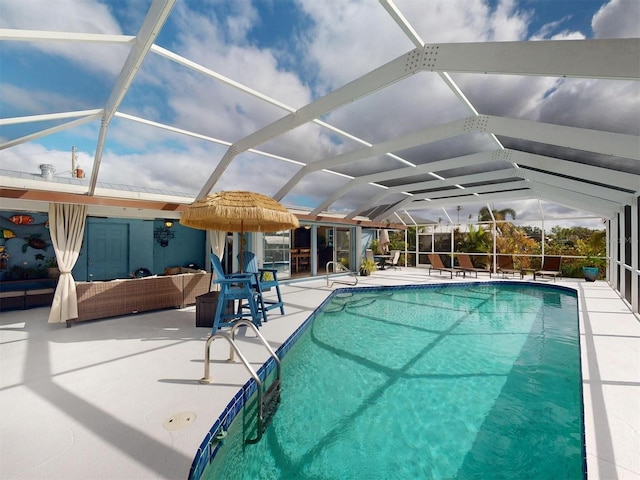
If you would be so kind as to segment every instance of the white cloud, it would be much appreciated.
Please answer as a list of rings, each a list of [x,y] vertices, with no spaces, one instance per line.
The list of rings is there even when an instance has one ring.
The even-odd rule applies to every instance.
[[[636,38],[640,37],[640,2],[637,0],[612,0],[599,10],[593,18],[592,23],[592,28],[596,38]]]
[[[319,76],[318,92],[324,92],[328,89],[334,89],[409,51],[415,47],[398,26],[378,3],[365,0],[344,2],[337,0],[331,1],[299,0],[302,7],[313,20],[313,26],[306,36],[307,61],[315,65]],[[425,43],[434,43],[519,40],[525,36],[527,14],[517,12],[513,0],[503,0],[492,12],[482,0],[469,0],[452,2],[448,0],[436,0],[421,2],[398,0],[396,5]]]
[[[542,122],[635,135],[640,135],[639,113],[640,107],[640,85],[636,82],[614,81],[586,79],[570,79],[560,83],[556,91],[541,100],[531,111],[531,116]],[[616,112],[615,116],[602,116],[605,111]]]
[[[424,3],[410,1],[397,3],[420,35],[425,43],[450,43],[485,41],[509,41],[522,40],[526,34],[529,14],[518,10],[515,2],[511,0],[500,0],[492,12],[484,0],[466,0],[453,2],[446,0],[439,0]]]
[[[53,1],[47,0],[9,1],[4,0],[1,5],[0,28],[87,33],[122,34],[120,26],[109,10],[108,6],[96,0],[59,0]],[[98,72],[117,74],[128,51],[120,47],[99,47],[92,45],[59,41],[61,42],[30,42],[22,44],[25,49],[33,48],[63,57],[77,64]]]
[[[172,46],[178,53],[212,70],[259,92],[296,108],[311,102],[309,91],[295,74],[279,69],[274,53],[248,44],[244,40],[235,38],[238,34],[238,27],[232,27],[235,43],[229,43],[225,32],[229,27],[221,25],[217,18],[200,16],[182,6],[179,11],[178,25],[188,22],[188,27],[181,31],[178,44]],[[171,94],[167,101],[179,122],[186,128],[205,121],[210,134],[223,138],[232,139],[245,135],[287,113],[281,109],[253,99],[247,94],[216,80],[212,80],[171,64],[156,62],[146,75],[161,79],[162,83],[168,86]],[[236,23],[235,18],[224,18],[227,25]],[[241,30],[248,29],[246,24]]]
[[[404,36],[378,3],[365,0],[344,2],[337,0],[320,2],[313,0],[301,0],[300,5],[313,21],[313,25],[305,34],[303,60],[318,73],[314,87],[320,96],[342,85],[413,48],[412,44]]]
[[[0,17],[0,27],[5,28],[30,29],[56,31],[69,31],[73,32],[121,34],[120,27],[111,14],[107,5],[96,0],[85,0],[81,1],[73,0],[38,0],[12,1],[2,0],[2,17]]]
[[[37,143],[32,142],[21,144],[13,148],[2,151],[0,165],[3,169],[34,174],[41,174],[39,164],[50,164],[54,166],[55,170],[54,175],[62,175],[63,173],[71,170],[70,151],[65,151],[49,149]]]
[[[0,87],[2,94],[4,104],[15,108],[21,110],[26,114],[39,114],[55,112],[61,112],[78,109],[85,109],[88,107],[75,99],[67,96],[53,93],[47,90],[32,88],[27,89],[12,84],[2,83]]]

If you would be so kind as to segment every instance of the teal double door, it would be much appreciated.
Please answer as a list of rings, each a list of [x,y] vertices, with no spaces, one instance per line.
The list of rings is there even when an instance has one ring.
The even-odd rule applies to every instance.
[[[129,256],[129,249],[130,223],[117,223],[88,219],[86,234],[87,280],[109,280],[117,278],[126,278],[130,275]]]

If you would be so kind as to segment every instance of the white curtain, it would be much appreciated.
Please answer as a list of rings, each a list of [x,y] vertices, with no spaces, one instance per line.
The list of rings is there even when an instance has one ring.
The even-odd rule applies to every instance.
[[[49,226],[51,238],[57,261],[60,275],[50,311],[48,323],[61,323],[78,317],[76,287],[71,272],[78,258],[84,236],[87,205],[78,205],[50,203],[49,208]]]
[[[222,261],[225,250],[225,245],[227,233],[223,231],[209,230],[210,247],[212,252],[215,253]]]
[[[208,233],[210,244],[211,251],[219,257],[222,262],[224,254],[226,250],[226,243],[227,231],[209,230]],[[218,283],[212,286],[214,291],[218,291],[220,287]],[[208,257],[206,261],[209,261]]]

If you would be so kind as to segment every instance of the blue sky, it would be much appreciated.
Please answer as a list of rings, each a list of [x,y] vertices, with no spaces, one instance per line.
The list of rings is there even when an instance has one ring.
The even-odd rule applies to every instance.
[[[607,3],[600,0],[526,0],[521,3],[522,8],[532,12],[530,24],[528,30],[529,36],[533,36],[550,25],[554,25],[554,34],[563,30],[574,31],[580,31],[588,38],[594,37],[591,27],[591,20],[601,7]]]
[[[256,0],[178,0],[156,43],[161,46],[297,109],[322,95],[411,50],[413,46],[376,0],[325,1]],[[640,36],[640,3],[636,0],[395,0],[400,9],[426,43],[632,37]],[[0,45],[0,118],[100,108],[105,104],[128,51],[126,47],[2,41]],[[219,82],[198,75],[159,56],[149,55],[119,111],[232,143],[284,115],[284,111]],[[588,82],[541,78],[497,78],[490,83],[460,75],[455,79],[481,112],[551,122],[557,115],[579,119],[580,126],[597,127],[600,96],[620,112],[620,124],[609,127],[615,131],[637,134],[638,87],[604,82],[595,86]],[[123,119],[115,119],[109,131],[99,181],[140,185],[196,195],[227,147],[163,131]],[[459,118],[467,113],[436,77],[417,84],[417,98],[403,98],[404,84],[330,114],[326,120],[373,142],[385,138],[389,131],[407,132],[426,125],[433,119]],[[99,2],[95,0],[0,0],[0,27],[135,35],[149,6],[149,0]],[[100,121],[96,121],[0,152],[1,168],[37,173],[39,163],[54,163],[57,173],[68,171],[71,146],[78,148],[81,165],[90,174]],[[243,188],[274,194],[298,167],[246,153],[225,172],[224,189]],[[355,148],[351,142],[312,125],[291,132],[278,141],[260,146],[267,152],[306,162]],[[320,173],[302,183],[286,203],[315,204],[330,193]],[[0,143],[42,128],[42,123],[0,127]],[[357,201],[358,192],[353,192],[338,209]]]

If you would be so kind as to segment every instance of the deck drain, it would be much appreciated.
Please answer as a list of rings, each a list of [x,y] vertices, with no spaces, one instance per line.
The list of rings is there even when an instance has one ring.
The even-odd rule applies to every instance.
[[[163,426],[166,430],[170,431],[174,431],[179,430],[185,428],[195,421],[196,416],[194,412],[180,412],[173,415],[163,422]]]

